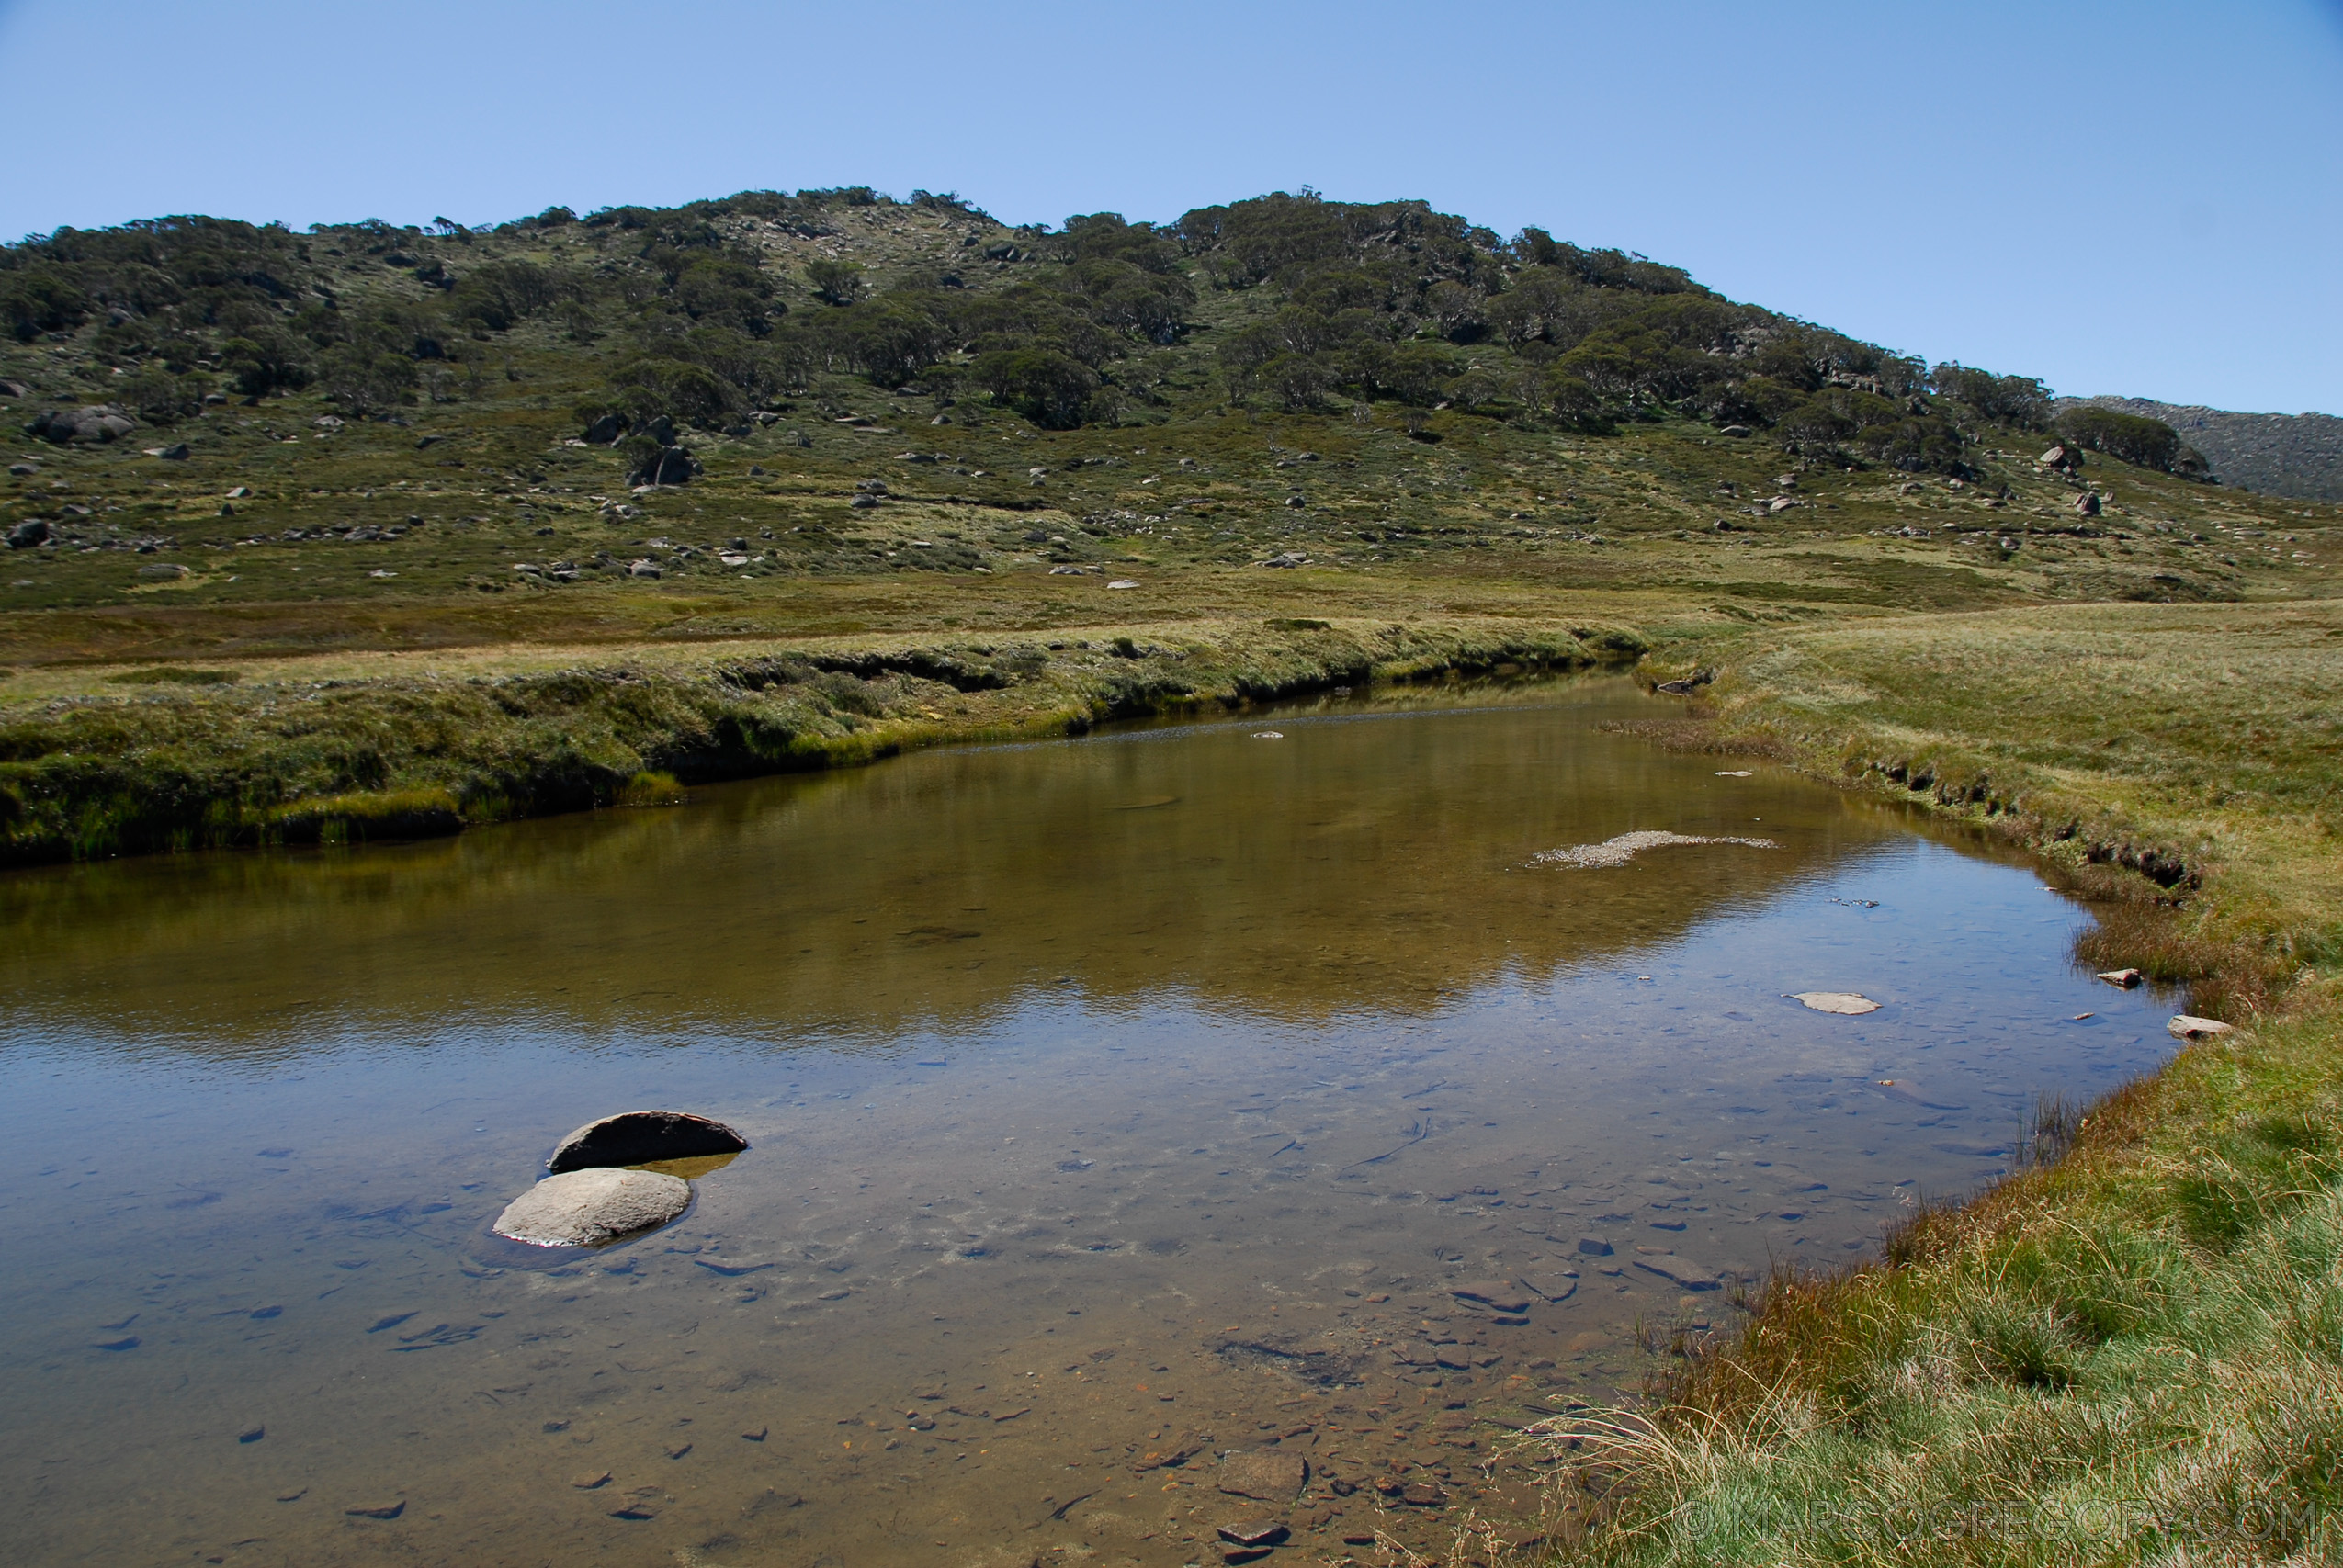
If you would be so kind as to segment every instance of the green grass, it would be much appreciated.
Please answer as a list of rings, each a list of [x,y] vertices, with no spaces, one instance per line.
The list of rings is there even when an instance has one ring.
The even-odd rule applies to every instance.
[[[1705,698],[1726,730],[1772,740],[1816,768],[1962,813],[2026,841],[2074,873],[2093,865],[2120,870],[2144,854],[2186,899],[2192,925],[2251,945],[2287,968],[2343,958],[2343,903],[2335,895],[2343,839],[2343,602],[2319,601],[2225,606],[2099,605],[1919,617],[1684,647],[1668,668],[1707,660],[1726,667]]]

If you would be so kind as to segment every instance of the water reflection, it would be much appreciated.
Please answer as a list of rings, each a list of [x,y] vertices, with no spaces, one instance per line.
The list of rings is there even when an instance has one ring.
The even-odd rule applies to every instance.
[[[1894,829],[1794,779],[1719,779],[1712,764],[1600,734],[1596,721],[1644,703],[1609,682],[1567,704],[1382,714],[1364,703],[1276,718],[1280,740],[1255,739],[1262,722],[1118,734],[1063,744],[925,753],[872,770],[701,790],[690,807],[515,825],[439,842],[361,852],[201,857],[56,871],[13,879],[0,991],[21,1018],[109,1025],[208,1052],[299,1048],[294,1019],[426,1019],[525,1010],[580,1027],[891,1037],[905,1028],[978,1028],[1037,988],[1071,986],[1095,999],[1175,989],[1205,1005],[1298,1022],[1350,1009],[1419,1010],[1506,971],[1533,976],[1676,935],[1721,908],[1760,896]],[[1756,818],[1779,850],[1710,847],[1656,850],[1620,872],[1525,866],[1540,852],[1647,829],[1748,835]]]

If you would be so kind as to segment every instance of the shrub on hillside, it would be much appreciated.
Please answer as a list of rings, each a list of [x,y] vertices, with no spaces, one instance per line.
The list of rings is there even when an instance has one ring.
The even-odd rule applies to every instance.
[[[2073,407],[2059,415],[2055,425],[2060,435],[2078,446],[2138,466],[2162,471],[2170,471],[2183,452],[2178,433],[2163,421],[2093,407]]]

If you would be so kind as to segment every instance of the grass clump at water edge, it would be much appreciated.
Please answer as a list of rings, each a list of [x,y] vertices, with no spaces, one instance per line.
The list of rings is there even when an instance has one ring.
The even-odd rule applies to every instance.
[[[2183,1053],[2165,1072],[2093,1107],[2057,1164],[2022,1172],[1971,1205],[1920,1213],[1890,1236],[1885,1265],[1827,1278],[1780,1278],[1739,1343],[1691,1363],[1641,1413],[1545,1423],[1534,1434],[1604,1506],[1609,1522],[1571,1549],[1574,1560],[1618,1563],[2331,1562],[2343,1535],[2343,1072],[2331,999],[2313,1013]]]

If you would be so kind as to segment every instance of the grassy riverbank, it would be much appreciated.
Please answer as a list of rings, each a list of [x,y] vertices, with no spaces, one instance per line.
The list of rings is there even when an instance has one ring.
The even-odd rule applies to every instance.
[[[220,670],[184,665],[130,667],[95,677],[130,684],[134,699],[61,699],[0,727],[5,858],[20,863],[170,849],[429,835],[518,815],[663,802],[682,783],[861,763],[930,744],[1068,735],[1113,718],[1226,708],[1313,689],[1523,668],[1568,669],[1632,662],[1645,645],[1626,627],[1588,621],[1547,629],[1479,619],[1392,625],[1292,618],[1184,622],[1035,639],[732,640],[719,649],[511,648],[414,668],[395,660],[350,661],[329,675],[311,660]]]
[[[2045,1107],[2020,1174],[1975,1202],[1920,1214],[1890,1237],[1885,1263],[1830,1279],[1777,1279],[1746,1336],[1681,1365],[1644,1416],[1563,1419],[1574,1482],[1590,1483],[1609,1521],[1573,1553],[1596,1562],[1678,1563],[2274,1562],[2330,1560],[2343,1538],[2343,908],[2334,693],[2343,689],[2343,607],[2300,604],[2207,609],[2117,607],[1932,617],[1672,648],[1670,660],[1718,671],[1692,721],[1659,739],[1767,754],[1928,805],[2030,845],[2108,904],[2085,958],[2188,982],[2174,1002],[2234,1021],[2237,1033],[2184,1048],[2165,1071],[2092,1107]]]

